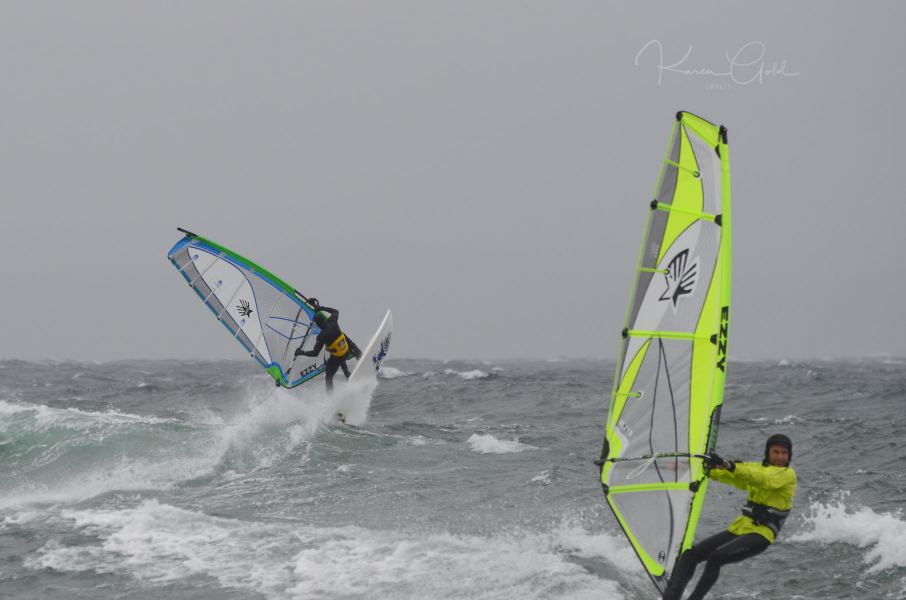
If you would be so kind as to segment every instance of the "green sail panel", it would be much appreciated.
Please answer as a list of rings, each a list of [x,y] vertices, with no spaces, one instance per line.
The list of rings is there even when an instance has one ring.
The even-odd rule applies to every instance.
[[[726,129],[686,112],[679,113],[668,145],[638,261],[610,401],[601,458],[601,479],[609,505],[657,589],[664,591],[680,553],[691,546],[708,485],[701,456],[714,449],[724,388],[731,280],[730,179]]]
[[[324,372],[326,367],[323,358],[295,357],[295,350],[300,347],[308,351],[314,347],[319,329],[312,321],[314,310],[297,290],[255,263],[221,245],[181,229],[185,235],[168,253],[169,260],[218,320],[255,361],[263,367],[279,385],[290,389],[310,380]]]

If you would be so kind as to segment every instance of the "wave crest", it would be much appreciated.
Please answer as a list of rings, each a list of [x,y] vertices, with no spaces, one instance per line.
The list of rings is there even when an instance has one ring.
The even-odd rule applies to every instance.
[[[475,433],[467,441],[473,451],[484,454],[503,454],[523,452],[523,451],[537,448],[533,446],[519,442],[518,439],[514,440],[501,440],[490,434],[481,434]]]
[[[392,379],[402,377],[412,376],[416,374],[415,372],[404,371],[393,367],[385,366],[381,366],[378,372],[378,376],[383,379]]]
[[[896,567],[906,567],[906,546],[903,542],[906,537],[906,522],[901,511],[890,513],[878,513],[868,507],[849,508],[845,503],[844,496],[827,504],[819,502],[812,503],[809,509],[811,513],[805,516],[805,522],[811,529],[791,536],[790,540],[797,542],[816,542],[824,544],[842,542],[868,549],[863,558],[866,564],[870,565],[868,572],[873,573]]]
[[[458,371],[451,369],[447,369],[443,372],[448,375],[456,375],[465,380],[483,379],[489,377],[489,374],[487,372],[477,369],[472,370],[468,371]]]

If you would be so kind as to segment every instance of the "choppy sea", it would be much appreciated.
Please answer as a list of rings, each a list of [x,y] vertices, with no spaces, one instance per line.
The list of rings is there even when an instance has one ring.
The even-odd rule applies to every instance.
[[[648,599],[657,597],[604,502],[593,461],[599,451],[613,364],[588,361],[510,362],[390,360],[370,400],[369,419],[359,427],[340,424],[319,383],[299,391],[279,391],[253,409],[248,408],[274,390],[256,366],[240,362],[29,362],[0,360],[0,597],[20,599],[516,599]],[[794,511],[775,546],[756,558],[726,568],[711,597],[729,599],[906,598],[906,359],[879,357],[851,361],[735,362],[730,365],[718,450],[727,457],[758,459],[766,436],[779,431],[793,437],[800,486]],[[724,529],[744,500],[743,493],[715,483],[710,489],[698,537]]]

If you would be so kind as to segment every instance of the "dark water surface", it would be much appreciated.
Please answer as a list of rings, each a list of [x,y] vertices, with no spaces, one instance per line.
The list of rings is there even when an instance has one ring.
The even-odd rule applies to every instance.
[[[122,362],[112,364],[0,361],[0,596],[7,598],[212,598],[305,598],[644,599],[656,596],[603,500],[593,461],[599,449],[613,365],[593,362],[451,362],[392,360],[371,402],[369,421],[361,428],[337,424],[319,383],[299,393],[280,392],[250,412],[247,406],[273,390],[253,364],[237,363]],[[800,487],[794,511],[776,545],[757,558],[726,568],[711,597],[772,599],[906,598],[906,416],[906,359],[876,358],[849,362],[731,363],[719,442],[722,455],[745,459],[758,458],[766,436],[779,431],[793,437]],[[698,537],[724,528],[744,500],[743,493],[717,484],[711,486]]]

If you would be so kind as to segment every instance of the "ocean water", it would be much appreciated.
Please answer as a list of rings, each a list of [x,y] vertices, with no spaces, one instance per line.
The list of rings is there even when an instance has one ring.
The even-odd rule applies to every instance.
[[[3,598],[84,599],[365,599],[647,599],[657,597],[605,504],[593,462],[599,450],[613,364],[601,362],[484,362],[390,361],[374,394],[349,389],[327,398],[319,383],[300,392],[278,391],[254,409],[248,407],[274,390],[255,365],[238,362],[28,362],[0,361],[0,594]],[[883,357],[849,361],[731,363],[718,448],[725,457],[759,458],[767,435],[780,431],[793,437],[800,486],[794,510],[777,544],[756,558],[726,568],[710,597],[730,599],[906,598],[906,415],[906,360]],[[739,490],[712,485],[698,536],[724,529],[745,499]],[[334,402],[344,394],[358,394],[369,419],[358,427],[337,423]]]

